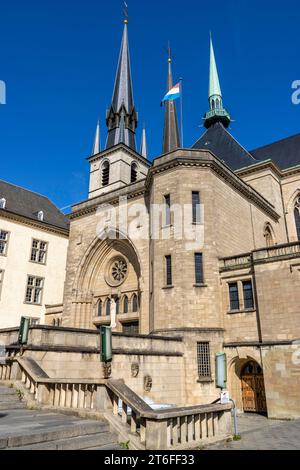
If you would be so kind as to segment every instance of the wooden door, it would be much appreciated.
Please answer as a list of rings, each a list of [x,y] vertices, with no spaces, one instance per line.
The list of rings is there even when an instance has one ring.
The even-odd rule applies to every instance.
[[[261,368],[257,363],[251,362],[246,365],[243,370],[241,375],[242,393],[244,411],[247,412],[266,413],[267,409],[265,389],[263,372]]]

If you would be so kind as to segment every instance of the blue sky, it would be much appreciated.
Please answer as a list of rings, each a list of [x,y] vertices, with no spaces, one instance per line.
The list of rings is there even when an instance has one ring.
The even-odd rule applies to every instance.
[[[103,143],[106,137],[105,111],[110,102],[122,32],[122,1],[80,0],[12,0],[8,2],[0,0],[0,79],[7,83],[7,104],[0,107],[0,138],[1,178],[49,196],[61,208],[87,198],[89,169],[85,158],[90,154],[97,120],[100,116]],[[151,159],[160,154],[162,142],[163,111],[160,105],[166,83],[166,45],[170,39],[174,57],[173,70],[175,80],[184,77],[184,112],[185,146],[191,146],[202,133],[202,117],[207,108],[209,45],[209,30],[213,32],[215,50],[225,105],[235,121],[231,126],[231,132],[246,148],[251,149],[293,134],[300,132],[300,107],[291,103],[291,85],[294,80],[300,80],[300,41],[299,28],[300,6],[299,1],[274,2],[270,0],[215,0],[211,2],[199,0],[169,0],[148,2],[129,0],[130,23],[129,30],[135,100],[139,112],[140,124],[137,141],[139,146],[142,123],[146,122]]]

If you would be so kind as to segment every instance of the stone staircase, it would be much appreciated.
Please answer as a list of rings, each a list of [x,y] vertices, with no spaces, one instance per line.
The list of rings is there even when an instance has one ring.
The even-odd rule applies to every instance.
[[[25,403],[21,400],[22,396],[15,389],[2,386],[0,386],[0,449],[5,450],[73,450],[120,450],[117,440],[117,436],[110,432],[108,424],[103,421],[89,420],[50,411],[34,410],[28,410]]]

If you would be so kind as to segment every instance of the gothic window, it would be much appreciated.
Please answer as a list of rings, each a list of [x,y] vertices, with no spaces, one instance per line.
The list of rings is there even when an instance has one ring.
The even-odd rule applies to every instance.
[[[220,107],[220,103],[219,99],[216,99],[216,109],[219,109]]]
[[[272,230],[269,224],[268,223],[265,229],[264,236],[266,240],[266,246],[269,247],[273,246],[274,244],[273,236],[272,234]]]
[[[101,317],[102,316],[102,312],[103,304],[101,299],[98,303],[98,307],[97,311],[98,317]]]
[[[230,283],[229,286],[230,305],[230,311],[234,312],[235,311],[239,311],[240,309],[240,305],[238,288],[238,284],[236,283]]]
[[[104,187],[109,185],[110,175],[110,165],[108,161],[107,161],[103,164],[102,169],[102,186]]]
[[[5,209],[6,205],[6,200],[5,198],[1,198],[0,201],[0,209]]]
[[[133,163],[131,166],[131,183],[135,183],[137,181],[138,173],[138,168],[136,163]]]
[[[215,107],[215,100],[212,100],[212,108],[214,111]]]
[[[128,271],[128,267],[126,261],[122,259],[116,259],[113,263],[111,267],[111,275],[113,279],[116,283],[120,283],[124,281],[127,275]]]
[[[106,306],[106,316],[110,316],[111,314],[111,299],[107,299]]]
[[[132,299],[132,312],[136,313],[137,311],[138,313],[138,298],[136,294],[135,293]]]
[[[243,286],[244,302],[244,307],[246,310],[250,310],[254,309],[254,303],[253,288],[251,280],[243,282]]]
[[[120,311],[120,302],[119,297],[118,300],[117,298],[115,302],[116,306],[116,315],[119,315]]]
[[[296,227],[297,235],[298,240],[300,241],[300,197],[298,197],[296,201],[295,207],[294,210],[295,223]]]
[[[128,297],[125,295],[123,302],[123,313],[126,314],[129,312],[129,304]]]

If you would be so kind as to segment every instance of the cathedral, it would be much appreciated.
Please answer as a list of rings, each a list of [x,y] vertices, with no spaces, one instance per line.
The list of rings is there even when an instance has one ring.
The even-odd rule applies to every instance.
[[[216,357],[226,354],[227,371],[226,386],[239,411],[265,413],[271,418],[300,418],[299,394],[300,377],[300,134],[254,150],[246,150],[229,132],[231,118],[224,105],[212,39],[210,43],[209,106],[204,118],[205,131],[190,148],[182,148],[175,100],[166,101],[162,153],[151,162],[148,158],[146,132],[143,128],[141,148],[136,147],[138,116],[133,93],[128,34],[128,23],[126,19],[111,104],[106,114],[107,134],[105,149],[101,150],[98,124],[92,154],[88,159],[90,170],[89,194],[86,200],[73,206],[70,216],[70,231],[63,305],[48,305],[46,316],[48,326],[60,339],[53,341],[57,349],[63,345],[59,330],[78,335],[72,344],[72,355],[68,361],[66,348],[59,351],[63,358],[59,364],[36,353],[34,348],[30,354],[50,376],[99,377],[96,352],[90,349],[101,325],[113,328],[113,358],[109,374],[115,379],[122,379],[138,396],[146,396],[157,403],[172,403],[180,406],[212,403],[220,397],[216,381]],[[95,362],[79,362],[68,369],[76,354],[88,354]],[[167,92],[173,87],[172,59],[168,58]],[[54,354],[52,345],[47,354]]]

